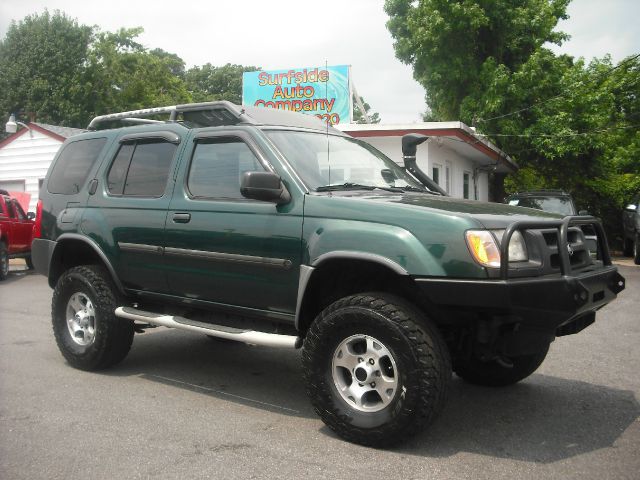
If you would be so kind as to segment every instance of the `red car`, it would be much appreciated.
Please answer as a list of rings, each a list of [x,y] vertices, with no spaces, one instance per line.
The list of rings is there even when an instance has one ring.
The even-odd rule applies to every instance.
[[[28,268],[32,269],[31,256],[31,247],[34,225],[33,214],[26,214],[16,199],[10,197],[7,191],[0,189],[0,280],[4,280],[9,272],[9,258],[24,258]]]

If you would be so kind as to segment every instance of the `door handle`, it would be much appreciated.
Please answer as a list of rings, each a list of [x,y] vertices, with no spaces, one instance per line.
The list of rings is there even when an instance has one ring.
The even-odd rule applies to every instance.
[[[191,215],[188,213],[174,213],[173,218],[173,222],[176,223],[187,223],[191,220]]]

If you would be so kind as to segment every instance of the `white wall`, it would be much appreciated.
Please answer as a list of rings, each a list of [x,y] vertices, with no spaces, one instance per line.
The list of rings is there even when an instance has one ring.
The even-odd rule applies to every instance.
[[[28,211],[35,211],[39,193],[39,180],[44,178],[50,165],[62,142],[32,129],[31,132],[26,132],[0,149],[0,181],[25,181],[25,191],[31,194],[31,199]]]
[[[463,198],[463,174],[466,170],[470,175],[469,192],[469,198],[474,200],[474,183],[473,174],[477,164],[446,146],[446,140],[441,144],[435,139],[438,137],[432,137],[432,140],[417,147],[417,165],[431,177],[434,164],[442,166],[441,177],[439,183],[441,187],[445,189],[445,167],[450,164],[450,183],[449,194],[454,197]],[[401,144],[401,136],[382,136],[380,137],[360,137],[360,139],[366,141],[389,157],[401,166],[403,166]],[[476,180],[477,184],[478,200],[488,201],[488,175],[484,172],[479,172]]]

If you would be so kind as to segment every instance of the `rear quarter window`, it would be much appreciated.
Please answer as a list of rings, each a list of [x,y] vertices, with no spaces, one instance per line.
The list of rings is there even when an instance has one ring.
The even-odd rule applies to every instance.
[[[57,194],[65,194],[69,195],[79,193],[86,181],[89,173],[103,149],[106,143],[106,138],[91,138],[93,139],[80,140],[72,142],[66,145],[57,160],[52,171],[47,184],[47,189],[50,193]]]

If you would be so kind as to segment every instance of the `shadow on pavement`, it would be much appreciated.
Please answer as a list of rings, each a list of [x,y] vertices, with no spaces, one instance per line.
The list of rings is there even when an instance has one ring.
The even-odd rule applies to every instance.
[[[429,457],[447,457],[462,452],[541,463],[548,463],[611,446],[640,415],[640,407],[633,392],[556,377],[535,374],[522,383],[499,390],[469,385],[455,377],[448,403],[439,419],[423,433],[394,450],[399,453]],[[122,376],[135,375],[150,381],[281,414],[307,418],[316,418],[307,399],[302,382],[299,351],[254,347],[232,342],[223,343],[181,332],[159,330],[136,336],[130,356],[118,367],[104,374]],[[321,427],[321,431],[330,436],[335,436],[327,427]]]
[[[0,281],[0,286],[5,285],[5,286],[18,281],[27,276],[34,275],[38,274],[33,270],[29,270],[22,268],[14,268],[12,265],[7,276],[4,280]]]
[[[640,407],[632,391],[621,390],[583,382],[544,375],[534,374],[522,383],[510,387],[495,389],[470,385],[456,378],[453,383],[448,405],[439,419],[426,431],[398,450],[405,453],[430,457],[447,457],[463,451],[495,457],[542,463],[549,463],[612,446],[621,435],[640,415]]]

